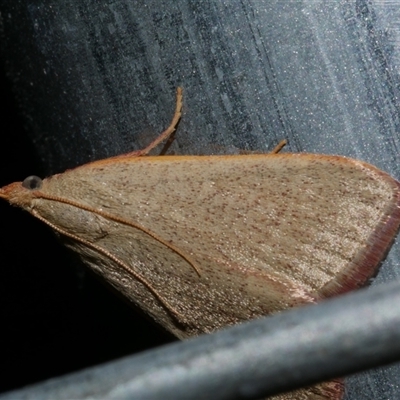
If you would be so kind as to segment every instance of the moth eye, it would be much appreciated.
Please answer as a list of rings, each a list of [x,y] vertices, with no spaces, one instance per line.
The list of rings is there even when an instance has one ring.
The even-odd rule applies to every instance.
[[[42,179],[36,176],[29,176],[22,182],[22,186],[27,189],[33,190],[40,189],[42,185]]]

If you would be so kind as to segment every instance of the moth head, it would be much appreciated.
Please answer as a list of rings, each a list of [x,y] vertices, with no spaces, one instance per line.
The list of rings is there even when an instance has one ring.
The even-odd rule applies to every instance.
[[[32,201],[35,197],[35,191],[38,191],[42,186],[42,179],[36,176],[29,176],[22,182],[16,182],[6,186],[0,189],[0,198],[7,200],[10,204],[14,205],[19,206],[25,209],[30,209],[32,206]]]

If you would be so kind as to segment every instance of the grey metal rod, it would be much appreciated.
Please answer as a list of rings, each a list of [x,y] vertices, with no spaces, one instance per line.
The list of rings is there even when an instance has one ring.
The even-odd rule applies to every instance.
[[[400,283],[392,283],[371,288],[325,302],[319,305],[293,310],[225,330],[220,332],[164,347],[32,386],[0,396],[0,400],[13,399],[165,399],[254,399],[310,384],[322,380],[352,373],[400,359]]]

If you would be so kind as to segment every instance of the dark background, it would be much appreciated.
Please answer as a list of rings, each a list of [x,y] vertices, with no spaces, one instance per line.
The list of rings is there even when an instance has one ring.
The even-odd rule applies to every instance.
[[[184,114],[171,151],[183,154],[229,153],[247,150],[267,151],[285,137],[289,140],[288,150],[347,155],[367,161],[400,179],[399,92],[397,29],[399,19],[396,4],[385,8],[377,1],[322,2],[308,1],[229,2],[105,1],[42,1],[4,0],[0,3],[2,44],[1,109],[2,133],[0,139],[0,179],[2,185],[33,175],[46,176],[91,161],[142,147],[168,124],[173,112],[175,87],[181,84],[185,89]],[[106,289],[63,248],[48,229],[25,213],[0,203],[1,226],[0,311],[2,336],[0,352],[1,390],[8,390],[158,345],[170,340]],[[395,365],[347,379],[348,398],[396,398],[399,370]],[[400,246],[397,240],[374,284],[396,279],[399,275]]]
[[[0,206],[1,223],[0,232],[2,261],[0,275],[1,350],[0,367],[2,373],[0,391],[8,390],[86,367],[162,344],[173,340],[145,319],[136,317],[132,309],[103,286],[95,276],[85,270],[57,240],[51,231],[29,215],[1,201]],[[21,180],[32,174],[43,176],[43,169],[36,157],[11,91],[9,82],[2,70],[1,83],[2,106],[0,110],[2,129],[0,140],[0,181],[2,186],[11,182]]]

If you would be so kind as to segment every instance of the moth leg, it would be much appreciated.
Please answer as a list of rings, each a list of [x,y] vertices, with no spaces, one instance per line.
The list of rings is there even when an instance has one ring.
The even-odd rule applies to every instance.
[[[271,154],[275,154],[279,153],[282,149],[287,143],[287,141],[288,140],[284,139],[280,141],[276,147],[275,145],[275,148],[269,153]]]
[[[146,155],[154,148],[159,144],[170,136],[174,132],[179,121],[181,117],[182,101],[183,96],[181,87],[178,87],[176,94],[176,106],[173,118],[168,128],[164,131],[153,141],[146,147],[144,149],[127,153],[122,155],[124,157],[141,156]]]
[[[283,139],[275,146],[273,150],[266,154],[275,154],[279,153],[282,149],[287,143],[287,139]],[[258,151],[253,151],[241,150],[240,149],[239,154],[244,155],[259,154],[261,153]],[[265,154],[266,153],[262,153],[260,154]]]

